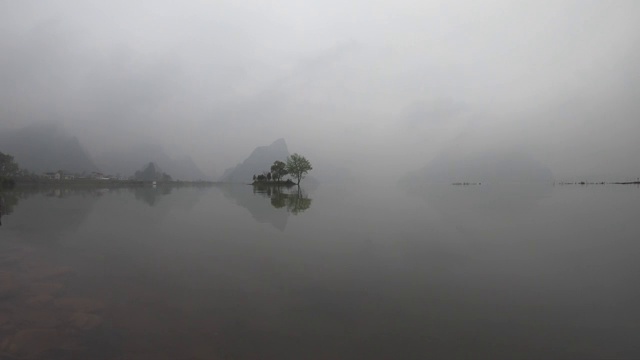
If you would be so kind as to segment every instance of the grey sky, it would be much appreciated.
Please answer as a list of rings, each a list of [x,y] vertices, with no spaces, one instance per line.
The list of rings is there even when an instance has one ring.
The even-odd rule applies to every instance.
[[[474,151],[488,147],[518,146],[526,149],[561,177],[611,173],[634,177],[640,169],[637,155],[640,151],[640,70],[640,1],[66,1],[0,1],[0,128],[45,121],[62,122],[93,154],[138,142],[161,142],[172,155],[191,154],[205,172],[218,171],[242,161],[254,147],[285,137],[291,150],[308,155],[309,159],[349,166],[364,174],[402,172],[422,167],[442,149],[454,145]]]

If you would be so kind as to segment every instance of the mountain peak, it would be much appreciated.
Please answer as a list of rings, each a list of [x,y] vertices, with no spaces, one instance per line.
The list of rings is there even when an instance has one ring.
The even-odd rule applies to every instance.
[[[254,149],[248,158],[247,158],[240,164],[233,168],[227,169],[220,180],[224,182],[240,182],[238,183],[249,182],[252,180],[253,175],[262,173],[269,170],[274,161],[278,160],[283,161],[290,155],[285,140],[281,138],[275,141],[271,144],[267,146],[260,146]]]
[[[270,147],[274,147],[278,146],[279,147],[281,146],[286,148],[287,146],[286,142],[284,138],[280,138],[276,140],[270,145]]]
[[[0,150],[13,155],[21,167],[37,173],[41,172],[62,170],[72,172],[95,171],[97,167],[76,136],[67,133],[65,129],[53,123],[43,123],[30,125],[20,128],[7,130],[0,132]]]

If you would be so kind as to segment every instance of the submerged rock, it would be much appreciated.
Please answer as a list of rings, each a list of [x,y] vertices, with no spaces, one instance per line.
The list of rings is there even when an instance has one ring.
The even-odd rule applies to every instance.
[[[0,313],[0,328],[5,326],[11,323],[11,316],[9,313],[1,312]]]
[[[95,312],[105,309],[105,304],[98,300],[87,298],[80,298],[68,297],[66,298],[60,298],[54,301],[55,306],[61,308],[78,312],[84,312],[88,313]]]
[[[23,260],[24,256],[25,255],[17,254],[14,254],[10,255],[0,256],[0,266],[11,266],[19,263]]]
[[[32,283],[29,287],[29,292],[34,295],[42,296],[47,295],[51,296],[54,295],[64,288],[64,285],[59,283],[45,283],[39,282],[41,283]]]
[[[77,312],[71,316],[70,321],[71,325],[78,329],[86,331],[91,330],[99,326],[103,323],[103,319],[100,316],[93,314],[81,312]]]
[[[35,306],[40,306],[48,304],[48,303],[52,302],[53,298],[51,295],[45,294],[41,294],[39,295],[35,295],[28,298],[27,298],[26,302],[28,305]]]
[[[16,356],[29,358],[38,357],[50,351],[60,349],[72,349],[77,348],[78,344],[76,340],[71,335],[61,331],[53,329],[26,329],[20,331],[13,336],[6,338],[0,346],[1,350]]]
[[[19,289],[20,288],[13,275],[14,274],[4,271],[0,271],[0,299],[6,298],[14,296],[18,293]]]
[[[61,317],[61,314],[54,311],[48,306],[37,306],[33,307],[24,307],[16,310],[14,318],[16,323],[25,324],[31,327],[42,329],[56,328],[60,326],[64,323],[64,317]]]
[[[45,280],[58,277],[72,273],[73,269],[70,267],[63,266],[59,267],[52,267],[36,268],[29,272],[28,276],[33,279],[38,280]]]

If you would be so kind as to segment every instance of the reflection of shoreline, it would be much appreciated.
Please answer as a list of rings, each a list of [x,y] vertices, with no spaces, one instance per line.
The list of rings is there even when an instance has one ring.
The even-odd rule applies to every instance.
[[[73,188],[77,189],[86,188],[122,188],[145,187],[151,186],[157,181],[125,180],[113,180],[85,179],[75,179],[73,180],[43,180],[35,182],[17,182],[13,188],[32,189],[61,188]],[[204,181],[162,181],[157,183],[163,186],[174,187],[209,187],[214,185],[214,182]]]
[[[11,189],[0,191],[0,196],[4,196],[6,205],[2,215],[6,215],[11,214],[18,203],[22,200],[37,194],[44,194],[48,197],[52,197],[63,198],[74,195],[89,196],[100,196],[109,191],[116,191],[127,190],[133,192],[136,199],[144,202],[152,206],[156,204],[161,196],[170,194],[174,189],[191,188],[211,188],[215,183],[205,182],[181,182],[161,183],[154,187],[150,182],[105,181],[84,183],[64,182],[57,182],[52,182],[33,184],[22,184]]]
[[[63,199],[72,196],[79,195],[83,197],[96,197],[101,196],[105,189],[84,188],[76,189],[72,188],[40,187],[17,187],[7,191],[0,192],[0,196],[4,199],[3,210],[2,215],[9,215],[13,213],[18,206],[20,202],[24,201],[36,195],[43,195],[46,197],[51,197]]]
[[[16,187],[10,191],[0,193],[5,200],[5,207],[2,220],[3,224],[2,229],[8,232],[16,232],[20,234],[29,234],[25,237],[29,243],[54,243],[61,239],[63,235],[78,228],[89,215],[94,204],[104,193],[98,189],[40,188],[22,188]]]

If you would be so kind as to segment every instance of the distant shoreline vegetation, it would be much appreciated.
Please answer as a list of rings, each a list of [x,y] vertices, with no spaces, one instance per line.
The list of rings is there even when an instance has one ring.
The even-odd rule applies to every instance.
[[[52,187],[59,188],[118,188],[149,187],[155,185],[158,187],[179,187],[202,186],[211,186],[216,183],[209,181],[153,181],[131,180],[105,180],[87,179],[65,180],[50,180],[46,179],[38,181],[19,181],[15,182],[14,188],[48,188]]]
[[[591,182],[587,181],[569,182],[564,181],[562,182],[554,182],[553,185],[640,185],[640,180],[635,181],[625,181],[603,182]],[[454,182],[450,185],[457,186],[467,186],[482,185],[482,182]]]
[[[619,182],[621,181],[613,182],[591,182],[587,181],[573,182],[559,182],[556,184],[561,185],[640,185],[640,178],[639,180],[633,181]]]
[[[129,178],[125,178],[118,175],[114,176],[98,172],[84,173],[72,173],[61,170],[39,174],[34,173],[20,167],[11,155],[0,152],[0,190],[9,190],[17,187],[26,188],[52,187],[59,188],[122,188],[127,187],[162,186],[178,187],[183,186],[209,186],[215,183],[210,181],[191,181],[173,180],[171,176],[163,172],[152,162]]]

